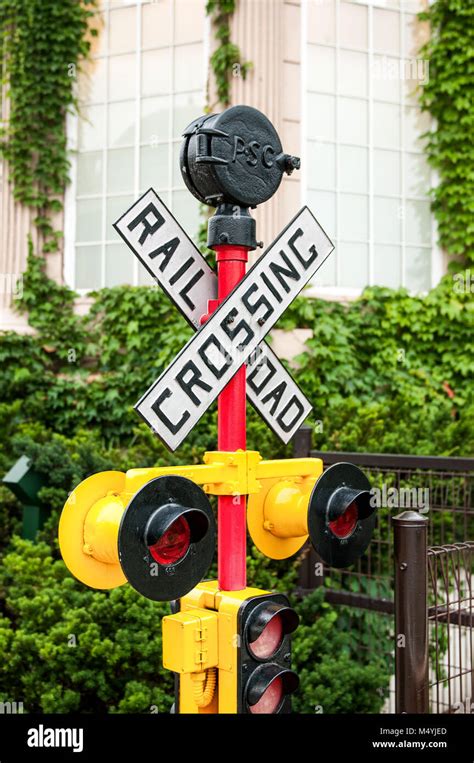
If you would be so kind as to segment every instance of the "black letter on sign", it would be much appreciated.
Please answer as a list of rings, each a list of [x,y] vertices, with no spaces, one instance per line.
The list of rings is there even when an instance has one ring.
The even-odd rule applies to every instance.
[[[271,408],[270,413],[273,415],[280,401],[281,397],[285,390],[287,385],[286,382],[283,381],[278,385],[269,393],[263,398],[262,403],[266,403],[273,398],[274,402]]]
[[[289,432],[303,412],[304,408],[301,403],[295,395],[293,396],[278,417],[277,420],[283,430],[284,431]],[[297,410],[296,414],[290,423],[286,424],[283,422],[283,418],[290,409],[292,405],[296,406]]]
[[[197,407],[202,403],[192,389],[196,385],[208,393],[213,388],[202,380],[200,371],[193,361],[188,361],[176,376],[176,380],[182,389]],[[183,378],[188,371],[191,371],[191,376],[187,381]]]
[[[273,377],[276,372],[276,368],[266,356],[263,361],[259,362],[255,368],[251,370],[250,374],[247,377],[247,385],[258,395]],[[254,381],[259,372],[265,365],[268,369],[268,372],[260,383]]]
[[[172,434],[176,434],[190,417],[189,411],[185,411],[179,421],[175,424],[167,417],[160,407],[164,400],[170,397],[172,393],[167,387],[152,405],[151,407],[158,417],[165,425]]]
[[[198,353],[205,364],[218,380],[220,379],[226,371],[227,367],[231,365],[232,360],[215,336],[211,335],[198,350]],[[226,359],[224,365],[219,368],[213,363],[211,359],[207,357],[206,352],[207,348],[211,345]]]
[[[251,315],[255,315],[260,306],[264,305],[267,309],[265,313],[259,319],[259,324],[263,325],[274,311],[274,309],[268,299],[263,295],[260,296],[252,306],[249,301],[249,297],[253,292],[258,291],[258,287],[256,283],[253,283],[247,290],[242,297],[242,302],[245,306]]]
[[[246,335],[243,341],[239,341],[239,345],[243,347],[248,344],[250,340],[254,337],[254,332],[246,322],[242,318],[234,328],[230,328],[228,322],[229,318],[235,319],[238,314],[237,309],[233,307],[221,322],[220,325],[224,332],[228,335],[231,340],[235,340],[238,333],[242,330],[244,330]]]
[[[128,224],[128,228],[131,232],[139,223],[143,223],[143,230],[140,236],[139,241],[140,245],[143,245],[147,237],[154,234],[165,221],[152,202],[150,202],[139,214],[133,221]],[[152,224],[146,219],[149,214],[153,214],[156,218],[156,222]]]
[[[174,275],[170,277],[169,281],[170,285],[174,285],[191,266],[194,262],[194,258],[190,257],[185,262],[178,270]]]
[[[150,259],[154,259],[157,255],[164,254],[164,257],[159,269],[163,272],[180,243],[180,239],[176,237],[160,246],[148,255]]]
[[[286,292],[290,292],[290,288],[282,276],[286,276],[296,281],[300,280],[300,275],[285,253],[281,249],[280,254],[283,261],[288,265],[288,269],[285,268],[277,263],[270,263],[270,268],[281,284]]]
[[[290,248],[296,256],[306,270],[312,263],[316,259],[318,255],[314,245],[311,245],[310,250],[311,256],[309,259],[305,260],[297,249],[294,242],[298,238],[303,235],[303,231],[301,229],[297,229],[297,230],[289,240],[288,244]]]
[[[201,269],[195,273],[188,282],[181,290],[179,293],[183,300],[191,309],[195,309],[195,305],[192,301],[188,295],[188,293],[194,286],[202,277],[204,275],[204,271]]]

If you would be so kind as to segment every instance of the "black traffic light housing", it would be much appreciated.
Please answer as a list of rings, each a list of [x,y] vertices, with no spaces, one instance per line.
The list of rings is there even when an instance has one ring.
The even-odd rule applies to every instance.
[[[238,713],[291,713],[291,694],[298,688],[299,678],[291,669],[291,634],[297,628],[299,620],[298,615],[289,605],[288,599],[282,594],[265,594],[243,601],[238,614],[238,631],[240,642],[238,662]]]
[[[216,524],[213,511],[209,501],[202,489],[189,479],[178,476],[162,476],[149,481],[135,494],[122,517],[118,537],[119,560],[123,571],[128,581],[139,593],[154,601],[170,601],[185,595],[201,581],[211,564],[215,550]]]
[[[370,542],[375,525],[376,517],[375,506],[371,505],[370,482],[364,473],[356,466],[350,463],[342,462],[331,466],[320,476],[313,489],[308,506],[308,530],[311,541],[316,551],[324,562],[330,566],[338,568],[350,566],[364,553]]]

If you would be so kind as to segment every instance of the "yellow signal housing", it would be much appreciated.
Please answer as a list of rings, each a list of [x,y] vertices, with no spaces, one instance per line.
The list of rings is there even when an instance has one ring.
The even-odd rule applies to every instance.
[[[314,485],[323,472],[323,464],[321,459],[295,459],[283,463],[288,464],[287,475],[284,468],[280,467],[278,476],[259,476],[261,488],[257,494],[250,495],[248,499],[247,518],[248,529],[253,541],[259,550],[267,556],[274,559],[283,559],[293,555],[304,545],[308,538],[308,507]],[[299,473],[294,468],[296,462],[298,463]],[[278,462],[266,462],[270,465]]]
[[[198,585],[188,594],[180,599],[181,612],[163,618],[163,666],[180,674],[178,707],[179,713],[222,713],[233,714],[238,712],[238,641],[239,635],[238,616],[242,603],[248,599],[267,594],[269,592],[249,587],[239,591],[225,592],[219,590],[217,581],[206,581]],[[200,642],[207,661],[201,664],[209,669],[213,662],[217,671],[217,684],[212,703],[203,708],[196,703],[196,672],[203,670],[195,661],[197,633],[201,623],[205,624],[207,640],[201,638]],[[210,616],[216,618],[211,625]],[[188,633],[184,636],[185,629],[189,629]]]
[[[163,618],[163,666],[179,674],[179,687],[176,710],[180,713],[206,713],[235,714],[242,711],[239,707],[239,695],[241,695],[239,657],[241,651],[243,634],[240,616],[243,605],[250,600],[263,599],[272,594],[268,591],[250,587],[237,591],[225,591],[219,590],[217,581],[206,581],[199,584],[185,596],[180,599],[180,612]],[[200,674],[200,681],[208,680],[215,673],[216,682],[214,695],[211,702],[205,706],[199,704],[199,695],[196,689],[196,680]],[[195,659],[201,649],[202,657]]]
[[[93,475],[85,480],[69,495],[61,515],[59,526],[59,545],[64,562],[72,574],[82,582],[91,587],[101,589],[111,589],[126,583],[126,578],[119,563],[118,548],[118,535],[121,518],[125,509],[126,499],[121,495],[125,487],[125,473],[110,471]]]

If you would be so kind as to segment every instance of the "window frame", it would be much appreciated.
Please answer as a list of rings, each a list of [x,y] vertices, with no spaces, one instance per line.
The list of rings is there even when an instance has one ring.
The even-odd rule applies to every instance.
[[[142,66],[142,54],[148,50],[153,51],[165,48],[171,50],[171,82],[174,82],[174,51],[188,43],[177,43],[173,33],[177,8],[177,0],[170,0],[170,44],[164,46],[142,47],[143,6],[153,5],[155,0],[125,0],[119,3],[115,0],[106,0],[97,9],[97,13],[104,16],[104,23],[99,34],[103,35],[103,46],[101,52],[92,58],[108,61],[114,56],[109,47],[110,12],[131,7],[136,9],[133,52],[136,56],[134,110],[134,138],[130,145],[116,147],[109,145],[108,130],[108,113],[110,104],[122,103],[132,99],[109,100],[109,77],[105,78],[104,97],[97,105],[104,104],[104,139],[102,148],[98,149],[102,155],[102,181],[100,194],[84,194],[77,198],[78,159],[80,115],[68,113],[66,120],[67,145],[70,161],[70,181],[65,191],[64,203],[63,277],[65,283],[83,297],[91,292],[106,286],[106,256],[107,246],[120,243],[107,228],[107,201],[111,198],[131,194],[135,201],[145,189],[140,187],[140,150],[145,145],[141,138],[141,105],[144,99],[158,96],[143,96],[141,90]],[[109,151],[123,148],[134,148],[133,191],[107,192],[107,162]],[[86,247],[101,246],[101,282],[99,286],[79,289],[76,284],[76,249],[77,245]],[[77,223],[77,201],[89,199],[100,199],[102,204],[101,221],[101,240],[81,242],[76,241]],[[203,52],[202,69],[202,114],[205,106],[211,31],[209,18],[203,12],[202,40]],[[168,139],[157,142],[169,146],[166,189],[171,201],[174,192],[183,190],[184,186],[175,187],[172,182],[174,147],[178,142],[171,129],[175,111],[170,107],[170,129]],[[131,285],[140,285],[139,274],[142,267],[137,258],[133,257]],[[172,90],[169,94],[172,104],[175,96],[199,92],[194,89],[177,93]],[[82,106],[96,105],[85,101]]]
[[[337,70],[339,51],[344,50],[364,53],[367,57],[367,94],[356,98],[367,102],[368,126],[367,141],[363,144],[353,144],[368,150],[368,178],[367,191],[359,195],[367,199],[368,219],[368,238],[362,242],[368,249],[368,262],[369,286],[380,285],[374,279],[374,203],[376,198],[398,199],[403,209],[399,241],[392,245],[401,249],[401,287],[406,288],[406,247],[416,248],[417,244],[406,240],[406,201],[429,201],[429,196],[421,197],[405,192],[405,176],[404,157],[410,153],[404,146],[405,107],[415,104],[407,99],[402,80],[399,101],[381,101],[374,96],[371,73],[375,56],[392,56],[375,49],[373,42],[373,9],[396,11],[400,17],[400,51],[395,57],[405,62],[409,57],[405,52],[404,23],[406,15],[413,15],[414,10],[405,8],[401,0],[398,8],[385,0],[332,0],[335,11],[335,38],[333,43],[313,42],[308,41],[309,16],[309,6],[314,0],[302,0],[300,33],[301,47],[301,123],[300,132],[302,165],[300,190],[301,204],[308,204],[309,177],[308,96],[311,92],[333,95],[335,99],[335,136],[333,141],[325,139],[320,143],[334,145],[336,153],[336,182],[330,192],[335,196],[335,231],[327,230],[328,235],[334,239],[336,257],[339,243],[344,241],[340,217],[340,193],[350,193],[339,188],[338,166],[340,146],[352,145],[337,139],[338,99],[346,96],[340,89]],[[373,133],[373,108],[375,102],[392,103],[400,107],[400,140],[398,148],[385,149],[398,152],[401,158],[400,171],[400,194],[379,196],[374,189],[374,149],[384,150],[374,146]],[[309,87],[309,72],[308,53],[310,45],[325,47],[334,50],[336,59],[336,81],[334,90],[329,93]],[[367,8],[367,48],[342,45],[339,38],[339,13],[342,2],[354,5],[362,5]],[[438,243],[436,220],[430,208],[431,228],[431,246],[419,245],[423,249],[430,249],[430,288],[434,287],[445,272],[444,255]],[[305,295],[340,300],[354,299],[363,292],[364,287],[350,287],[331,285],[319,285],[317,276],[305,291]],[[436,185],[436,173],[430,168],[429,176],[431,189]],[[336,282],[340,279],[340,258],[336,258]],[[315,1],[316,8],[329,0]],[[415,292],[412,288],[409,293],[426,293],[426,289]],[[418,155],[426,156],[424,151],[416,151]],[[391,244],[376,242],[381,246]],[[326,222],[321,219],[323,228]]]

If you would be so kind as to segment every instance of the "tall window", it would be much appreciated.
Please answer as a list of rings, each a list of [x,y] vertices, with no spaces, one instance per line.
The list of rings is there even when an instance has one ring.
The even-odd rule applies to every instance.
[[[414,14],[423,6],[421,0],[305,0],[304,85],[304,121],[305,185],[308,201],[330,236],[335,238],[336,250],[318,276],[315,285],[337,287],[343,290],[360,289],[369,284],[397,287],[403,285],[416,292],[430,288],[433,279],[432,264],[436,257],[429,201],[430,173],[423,152],[422,134],[429,129],[429,119],[417,106],[416,85],[428,75],[427,64],[416,57],[426,31]]]
[[[112,0],[100,8],[100,32],[88,74],[82,75],[79,84],[81,115],[72,125],[77,147],[73,181],[66,204],[66,278],[78,290],[121,284],[142,284],[151,280],[112,228],[112,224],[138,197],[152,185],[191,236],[198,230],[198,204],[184,187],[179,168],[179,152],[182,130],[203,111],[206,71],[204,45],[205,19],[204,0],[164,0],[127,2]]]

